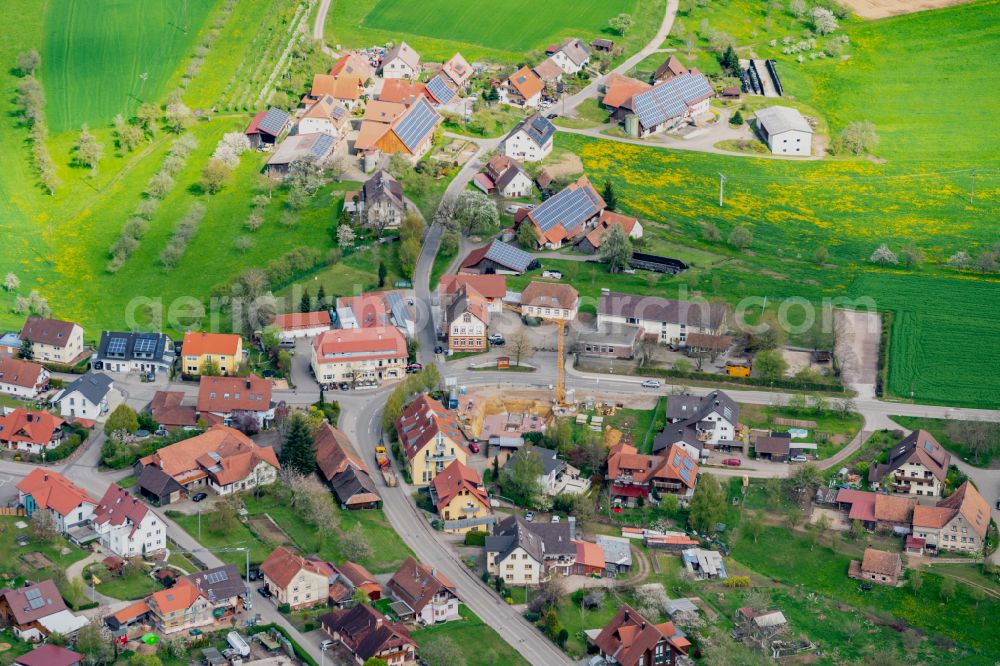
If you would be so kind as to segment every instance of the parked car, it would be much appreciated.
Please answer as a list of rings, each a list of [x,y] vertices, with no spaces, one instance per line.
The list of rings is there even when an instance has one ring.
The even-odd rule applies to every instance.
[[[551,518],[551,523],[560,523],[561,519],[559,515],[553,515]]]
[[[258,588],[258,593],[265,598],[271,598],[273,595],[267,586],[262,586]]]
[[[542,273],[542,277],[545,278],[560,280],[562,279],[563,275],[561,271],[555,270],[544,270]]]
[[[200,502],[207,498],[207,493],[203,492],[199,492],[192,496],[192,502]]]
[[[434,353],[437,354],[443,354],[444,352],[444,347],[440,345],[436,345],[434,349]]]
[[[722,464],[727,466],[738,467],[742,464],[741,460],[737,458],[729,458],[722,460]]]
[[[520,209],[525,206],[518,204],[511,204],[507,206],[504,209],[507,214],[516,215]]]
[[[647,379],[649,380],[644,380],[641,384],[642,387],[647,388],[661,388],[661,381],[654,379]]]
[[[558,113],[550,113],[547,115],[547,119],[552,120],[558,117]]]
[[[423,365],[420,363],[411,363],[406,366],[406,373],[410,374],[424,370],[423,369]]]
[[[479,445],[475,442],[470,442],[469,444],[469,448],[472,453],[477,454],[481,451]]]
[[[808,461],[807,456],[799,454],[794,456],[790,457],[790,462],[803,463]]]
[[[531,522],[533,521],[534,515],[532,511],[527,511],[529,512],[526,512],[524,517],[527,522]]]
[[[498,346],[502,346],[506,343],[504,337],[500,334],[491,334],[488,339],[491,345]]]
[[[321,650],[326,651],[334,646],[334,641],[330,639],[324,639],[319,646]]]
[[[342,391],[348,391],[350,387],[348,383],[346,382],[341,382],[339,385],[339,389]]]

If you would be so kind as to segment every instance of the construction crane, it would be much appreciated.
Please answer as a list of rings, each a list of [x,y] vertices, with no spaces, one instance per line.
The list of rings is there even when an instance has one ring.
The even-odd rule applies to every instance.
[[[557,320],[558,330],[557,355],[557,376],[555,390],[555,402],[557,406],[564,406],[566,395],[565,386],[565,369],[564,346],[565,328],[566,322],[561,319]]]

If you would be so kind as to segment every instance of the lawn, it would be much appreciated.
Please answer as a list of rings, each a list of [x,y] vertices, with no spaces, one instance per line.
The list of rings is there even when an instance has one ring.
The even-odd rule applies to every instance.
[[[468,60],[487,59],[518,63],[525,52],[543,50],[546,45],[568,37],[577,37],[587,42],[598,37],[613,38],[629,53],[635,52],[655,34],[663,16],[664,1],[660,0],[554,0],[541,6],[531,0],[511,0],[499,10],[496,5],[483,0],[470,0],[457,4],[449,0],[355,0],[351,2],[334,2],[328,14],[325,37],[328,42],[346,47],[363,47],[405,40],[427,60],[444,60],[460,49]],[[633,15],[634,27],[622,38],[608,26],[608,20],[622,12]]]
[[[126,567],[126,573],[122,576],[113,576],[103,564],[89,566],[89,573],[96,574],[102,583],[96,586],[96,591],[113,598],[123,600],[133,600],[143,598],[161,588],[150,575],[149,567]]]
[[[973,466],[987,468],[997,468],[1000,463],[1000,424],[985,422],[971,422],[920,417],[892,416],[891,419],[905,428],[912,430],[923,429],[931,433],[940,444],[952,453]],[[982,428],[988,433],[985,446],[977,457],[962,436],[963,426],[972,424],[977,429]]]
[[[788,426],[775,425],[774,420],[778,418],[815,421],[818,428],[810,429],[804,441],[818,443],[817,458],[821,460],[832,456],[856,435],[863,422],[861,415],[855,412],[844,414],[838,411],[826,410],[819,413],[812,409],[798,410],[792,408],[745,404],[740,403],[740,423],[752,428],[772,429],[778,432],[788,431]],[[833,444],[828,440],[837,435],[843,440],[838,444]]]
[[[458,647],[468,666],[487,666],[495,664],[528,665],[527,661],[498,634],[496,630],[486,624],[467,606],[462,604],[459,611],[463,619],[427,627],[422,627],[412,631],[412,637],[422,649],[445,638],[451,639]]]
[[[199,0],[181,3],[174,0],[120,0],[116,2],[94,2],[87,0],[50,0],[46,4],[44,45],[39,44],[43,64],[41,77],[46,89],[50,129],[57,132],[77,128],[82,124],[105,125],[118,113],[128,116],[141,102],[158,100],[165,91],[164,86],[177,67],[183,55],[192,48],[200,27],[215,2]]]

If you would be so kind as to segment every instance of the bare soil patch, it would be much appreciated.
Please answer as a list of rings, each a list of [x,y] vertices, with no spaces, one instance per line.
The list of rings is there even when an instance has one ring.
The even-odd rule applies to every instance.
[[[876,19],[962,4],[973,0],[839,0],[840,4],[848,8],[862,18],[871,19]]]
[[[583,167],[581,158],[573,153],[565,153],[558,162],[554,162],[545,167],[553,177],[558,179],[583,173]]]
[[[253,530],[261,539],[270,544],[290,546],[294,547],[295,545],[284,531],[277,526],[275,522],[266,515],[248,518],[248,523]]]

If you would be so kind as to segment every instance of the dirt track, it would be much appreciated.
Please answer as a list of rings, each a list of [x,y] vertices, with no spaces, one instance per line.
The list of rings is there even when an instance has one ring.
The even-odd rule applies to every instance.
[[[862,18],[871,19],[876,19],[962,4],[972,0],[837,0],[844,6],[848,8]]]

